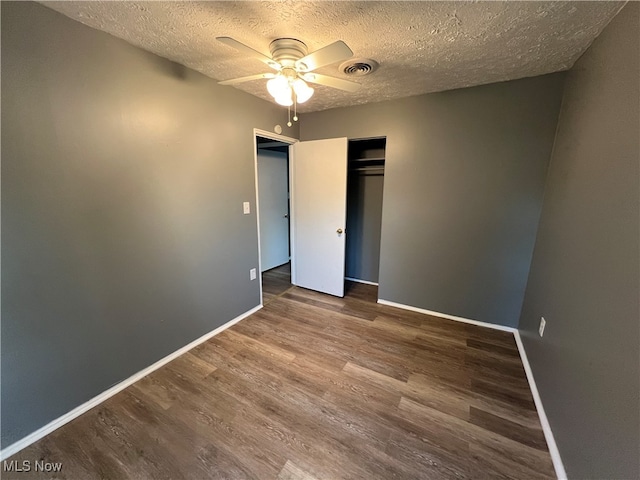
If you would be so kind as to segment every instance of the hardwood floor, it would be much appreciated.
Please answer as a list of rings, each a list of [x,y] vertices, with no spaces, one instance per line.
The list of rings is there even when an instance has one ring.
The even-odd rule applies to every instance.
[[[263,305],[265,305],[270,301],[283,293],[292,287],[291,280],[291,263],[287,263],[280,266],[269,270],[262,273]]]
[[[106,478],[345,479],[552,478],[555,474],[512,334],[378,305],[376,287],[349,283],[347,297],[341,299],[290,286],[283,290],[267,287],[264,293],[270,296],[263,309],[196,348],[9,459],[63,463],[62,473],[41,477],[79,479]],[[33,471],[28,474],[4,473],[3,478],[38,478]]]

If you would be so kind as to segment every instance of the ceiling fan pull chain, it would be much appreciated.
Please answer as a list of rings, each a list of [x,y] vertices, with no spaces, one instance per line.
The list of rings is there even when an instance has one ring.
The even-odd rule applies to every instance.
[[[290,127],[292,126],[291,117],[291,109],[289,104],[288,109],[288,121],[287,126]]]
[[[298,121],[297,110],[297,96],[294,91],[293,95],[294,99],[294,115],[293,119],[295,123],[296,122]]]

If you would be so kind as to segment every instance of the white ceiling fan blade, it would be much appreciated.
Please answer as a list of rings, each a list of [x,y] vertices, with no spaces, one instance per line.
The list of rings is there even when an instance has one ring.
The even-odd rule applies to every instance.
[[[343,41],[337,41],[311,53],[295,62],[296,67],[299,71],[306,72],[312,71],[323,66],[347,59],[353,56],[353,52],[351,50]]]
[[[269,73],[264,73],[242,77],[227,80],[218,82],[221,85],[233,85],[249,81],[261,79],[269,79],[274,78],[277,74]]]
[[[280,64],[269,57],[246,45],[230,37],[216,37],[216,41],[217,40],[249,56],[256,58],[266,64],[270,67],[276,70],[280,70],[282,68]]]
[[[352,93],[356,92],[361,88],[360,84],[350,81],[338,78],[320,74],[314,73],[307,73],[302,75],[302,77],[304,80],[309,82],[327,86]]]

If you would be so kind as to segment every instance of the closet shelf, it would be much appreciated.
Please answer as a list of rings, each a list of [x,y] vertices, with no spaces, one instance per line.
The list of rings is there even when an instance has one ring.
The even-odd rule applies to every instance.
[[[359,171],[365,169],[377,169],[384,170],[385,163],[384,158],[361,158],[363,159],[351,160],[349,162],[348,167],[350,171]]]

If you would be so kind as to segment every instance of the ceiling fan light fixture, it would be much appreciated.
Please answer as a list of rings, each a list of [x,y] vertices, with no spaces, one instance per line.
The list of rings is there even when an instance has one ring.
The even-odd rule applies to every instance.
[[[293,79],[279,73],[275,78],[271,79],[267,83],[267,89],[271,96],[275,99],[278,104],[285,106],[289,106],[293,104],[293,98],[292,94],[295,94],[295,99],[296,103],[303,103],[310,99],[314,92],[314,89],[308,85],[305,81],[298,77]]]
[[[296,96],[296,101],[299,103],[303,103],[310,99],[314,92],[314,90],[312,87],[308,86],[306,82],[300,78],[296,78],[293,82],[292,86]]]
[[[283,106],[289,107],[289,106],[293,105],[292,91],[289,87],[287,92],[285,92],[275,97],[274,98],[276,102],[277,103]]]
[[[289,97],[291,91],[288,80],[283,76],[279,74],[275,78],[271,79],[267,82],[267,89],[271,96],[276,99],[281,96],[286,96],[288,93]]]

